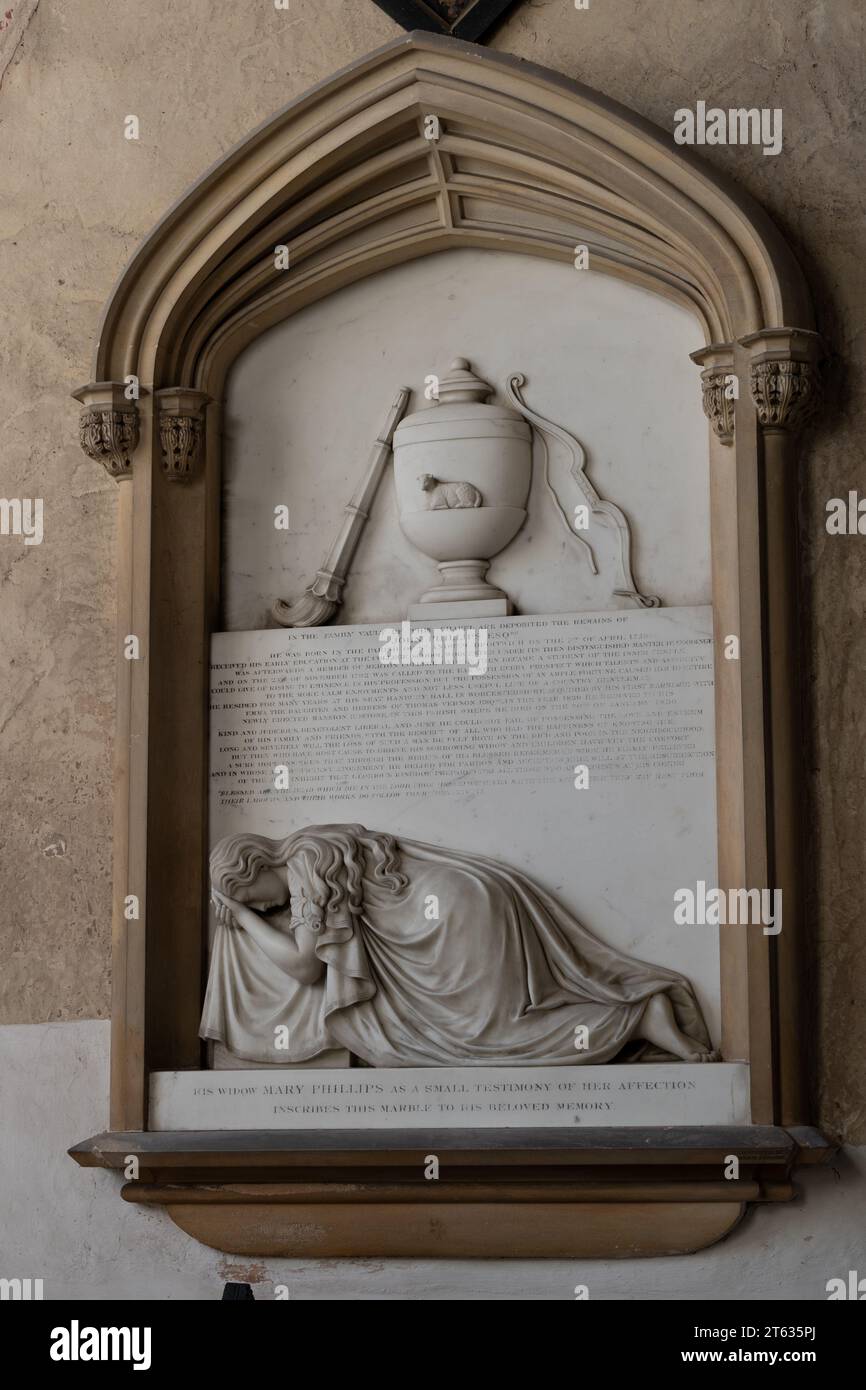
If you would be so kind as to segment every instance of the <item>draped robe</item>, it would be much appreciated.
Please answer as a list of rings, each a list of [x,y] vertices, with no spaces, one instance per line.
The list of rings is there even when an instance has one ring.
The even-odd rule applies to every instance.
[[[669,996],[679,1028],[704,1051],[711,1043],[691,984],[678,973],[628,957],[601,942],[553,897],[517,871],[486,858],[400,838],[400,867],[409,885],[394,892],[365,876],[362,911],[355,916],[346,904],[329,911],[314,888],[308,851],[298,851],[288,865],[292,931],[302,919],[318,927],[314,951],[326,969],[318,983],[302,985],[274,964],[250,935],[239,926],[217,926],[200,1036],[221,1042],[237,1057],[255,1062],[302,1062],[327,1049],[345,1048],[373,1067],[603,1064],[612,1060],[635,1038],[647,1001],[660,992]],[[631,1057],[662,1058],[667,1056],[642,1043],[629,1049]],[[288,1050],[274,1051],[275,1027],[288,1028]],[[578,1050],[575,1030],[584,1025],[588,1031],[587,1046]],[[425,913],[432,895],[438,900],[438,921]]]

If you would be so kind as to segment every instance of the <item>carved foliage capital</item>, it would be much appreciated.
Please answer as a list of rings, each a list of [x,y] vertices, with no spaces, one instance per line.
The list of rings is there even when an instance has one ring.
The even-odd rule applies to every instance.
[[[204,412],[210,398],[203,392],[186,388],[169,388],[157,392],[159,415],[159,435],[164,476],[171,481],[188,481],[194,474],[203,458],[204,432]]]
[[[133,456],[139,441],[139,418],[136,403],[126,398],[124,385],[111,382],[89,384],[72,394],[83,406],[79,421],[79,440],[81,447],[88,457],[101,464],[114,479],[131,478]]]
[[[93,460],[102,463],[111,476],[118,479],[132,476],[132,458],[138,442],[139,431],[137,410],[95,409],[82,410],[79,425],[79,436],[82,449]]]
[[[820,366],[822,343],[819,335],[811,331],[782,328],[761,331],[743,339],[741,344],[751,350],[750,383],[751,394],[762,428],[772,431],[798,429],[813,415],[820,401],[821,385]]]
[[[203,431],[201,418],[193,415],[174,415],[162,412],[160,416],[160,438],[164,473],[169,480],[178,481],[187,480],[192,474],[199,461]]]
[[[702,400],[703,410],[715,433],[723,443],[729,445],[733,443],[735,424],[735,396],[731,388],[733,378],[731,373],[718,370],[707,370],[702,373]]]
[[[750,388],[761,425],[765,428],[794,429],[801,427],[816,410],[820,394],[820,378],[817,364],[785,358],[771,358],[751,365]]]
[[[731,344],[714,344],[691,355],[693,361],[702,367],[701,379],[703,411],[718,438],[727,446],[733,443],[735,427],[735,410],[738,393],[737,380],[733,370],[733,350]]]

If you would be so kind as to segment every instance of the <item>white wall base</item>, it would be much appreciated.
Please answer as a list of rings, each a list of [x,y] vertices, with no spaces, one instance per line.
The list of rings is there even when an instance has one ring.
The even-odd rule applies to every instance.
[[[866,1275],[866,1148],[848,1149],[826,1167],[803,1172],[797,1181],[802,1194],[795,1202],[757,1207],[727,1241],[694,1256],[615,1262],[584,1261],[246,1260],[223,1256],[186,1237],[163,1211],[129,1205],[119,1198],[120,1178],[105,1171],[79,1169],[65,1152],[68,1146],[107,1128],[109,1024],[101,1020],[71,1023],[0,1027],[0,1277],[43,1278],[45,1300],[220,1300],[225,1281],[251,1282],[260,1297],[272,1297],[274,1284],[287,1286],[291,1300],[493,1301],[572,1300],[576,1284],[588,1285],[590,1300],[825,1300],[827,1281],[857,1270]]]

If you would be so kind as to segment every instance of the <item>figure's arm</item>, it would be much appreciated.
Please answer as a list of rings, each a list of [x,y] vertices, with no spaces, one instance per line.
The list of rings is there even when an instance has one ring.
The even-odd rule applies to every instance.
[[[274,929],[251,908],[226,897],[214,889],[213,896],[229,910],[239,926],[249,933],[273,963],[280,969],[305,985],[315,984],[324,974],[327,968],[315,953],[316,934],[303,924],[296,927],[291,935],[286,935]]]

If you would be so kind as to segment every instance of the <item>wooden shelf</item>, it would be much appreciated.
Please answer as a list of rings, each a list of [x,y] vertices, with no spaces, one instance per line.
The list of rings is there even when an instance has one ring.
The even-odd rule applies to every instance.
[[[177,1224],[203,1242],[230,1253],[281,1256],[603,1257],[687,1253],[721,1239],[741,1220],[747,1202],[785,1201],[795,1195],[791,1177],[797,1165],[825,1160],[834,1150],[817,1131],[752,1126],[686,1128],[555,1130],[356,1132],[235,1131],[101,1134],[76,1145],[69,1153],[82,1166],[124,1170],[133,1154],[140,1162],[139,1179],[122,1187],[123,1199],[135,1204],[164,1206]],[[431,1153],[440,1160],[440,1179],[426,1181],[423,1170]],[[727,1179],[724,1175],[733,1155],[739,1160],[739,1177]]]

